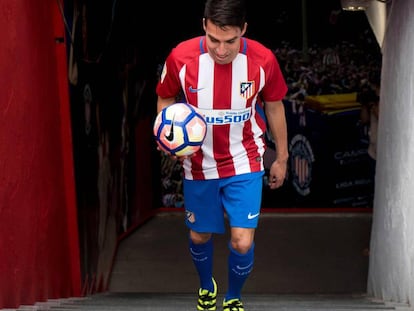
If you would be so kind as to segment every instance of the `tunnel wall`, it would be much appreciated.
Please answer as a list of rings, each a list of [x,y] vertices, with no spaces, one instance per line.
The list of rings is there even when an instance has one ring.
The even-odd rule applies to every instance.
[[[24,0],[6,0],[0,2],[0,36],[2,40],[0,47],[0,199],[0,255],[0,308],[12,308],[50,299],[76,296],[80,294],[80,280],[78,236],[73,171],[68,92],[66,75],[66,51],[63,39],[64,27],[56,1],[29,2]]]

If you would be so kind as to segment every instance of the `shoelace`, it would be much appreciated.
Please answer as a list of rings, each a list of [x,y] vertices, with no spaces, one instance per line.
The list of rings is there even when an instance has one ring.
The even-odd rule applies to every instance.
[[[242,303],[238,300],[233,300],[235,301],[232,301],[228,304],[225,306],[224,310],[227,311],[240,311],[244,310]]]
[[[199,306],[203,308],[211,308],[215,306],[216,302],[216,298],[214,295],[214,293],[212,293],[207,290],[202,290],[200,293],[198,303]]]

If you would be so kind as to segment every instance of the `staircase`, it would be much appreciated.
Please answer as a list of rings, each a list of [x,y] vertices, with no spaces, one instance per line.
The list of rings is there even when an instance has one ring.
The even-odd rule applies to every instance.
[[[196,300],[194,294],[185,294],[113,293],[106,293],[94,295],[83,298],[74,298],[48,301],[44,303],[39,303],[33,306],[22,307],[16,310],[59,311],[104,311],[108,310],[117,311],[196,311],[195,304]],[[413,310],[404,305],[391,304],[373,300],[363,295],[268,295],[248,294],[244,296],[244,305],[246,311],[276,311],[280,310],[291,311],[307,311],[311,310],[332,311],[373,311],[396,310],[404,311]],[[218,301],[221,301],[222,297],[218,297]],[[217,311],[221,310],[219,305]],[[14,309],[6,309],[10,311]]]

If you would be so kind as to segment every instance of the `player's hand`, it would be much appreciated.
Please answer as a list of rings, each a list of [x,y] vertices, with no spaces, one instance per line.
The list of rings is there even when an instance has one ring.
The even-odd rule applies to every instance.
[[[287,161],[280,161],[280,162],[276,160],[272,164],[270,168],[269,175],[269,184],[270,189],[276,189],[282,186],[284,182],[286,176],[287,166]]]
[[[177,160],[182,163],[185,159],[191,158],[194,154],[187,155],[183,156],[178,156],[174,155],[160,147],[161,146],[157,145],[157,150],[164,154],[164,155],[168,156],[173,160]]]

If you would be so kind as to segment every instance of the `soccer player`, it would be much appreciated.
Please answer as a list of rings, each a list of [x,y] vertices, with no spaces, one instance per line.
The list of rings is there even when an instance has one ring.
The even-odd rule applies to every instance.
[[[203,21],[204,35],[183,41],[172,50],[166,59],[156,90],[158,96],[157,107],[158,111],[173,103],[180,94],[184,94],[185,101],[196,107],[205,118],[208,125],[206,137],[201,149],[191,156],[181,158],[184,173],[183,188],[186,223],[189,229],[189,251],[199,276],[198,310],[216,310],[216,299],[219,286],[212,275],[213,249],[213,234],[225,233],[225,222],[229,222],[231,237],[229,242],[228,271],[228,287],[224,292],[223,311],[244,311],[241,296],[242,289],[253,268],[254,262],[254,234],[258,224],[262,195],[264,168],[263,156],[265,149],[264,134],[268,125],[276,146],[276,157],[269,170],[269,187],[274,190],[284,183],[288,160],[287,131],[284,108],[282,100],[286,94],[287,87],[274,53],[259,42],[244,37],[247,28],[245,4],[243,0],[206,0]]]

